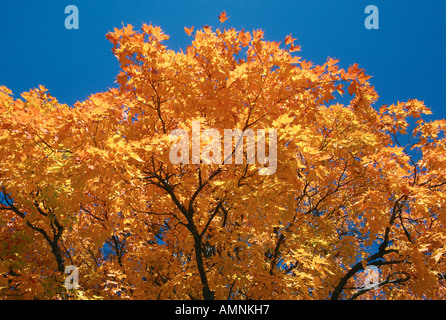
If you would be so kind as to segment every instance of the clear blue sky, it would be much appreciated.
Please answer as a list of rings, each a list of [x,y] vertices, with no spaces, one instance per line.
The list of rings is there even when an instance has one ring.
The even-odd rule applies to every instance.
[[[357,63],[374,77],[370,80],[381,96],[378,105],[415,98],[422,100],[433,109],[435,118],[446,118],[446,104],[444,100],[446,89],[446,68],[444,51],[446,40],[446,0],[407,1],[397,0],[314,0],[273,1],[259,0],[190,0],[186,1],[114,0],[48,0],[44,1],[16,0],[12,1],[0,0],[0,34],[1,38],[0,59],[0,84],[9,87],[17,97],[22,92],[43,83],[58,100],[70,105],[96,92],[104,91],[113,86],[118,70],[118,62],[111,52],[112,46],[104,36],[107,32],[128,22],[139,28],[143,22],[159,25],[172,37],[167,43],[172,49],[185,48],[190,40],[184,32],[184,26],[197,28],[207,24],[216,27],[221,26],[217,16],[224,9],[230,17],[223,26],[249,30],[261,28],[265,31],[267,40],[281,40],[291,33],[302,47],[301,56],[317,63],[323,63],[328,56],[340,59],[342,68]],[[379,9],[379,30],[368,30],[363,26],[366,15],[363,11],[367,5],[376,5]],[[64,24],[67,15],[63,11],[67,5],[76,5],[79,10],[79,30],[66,30]]]

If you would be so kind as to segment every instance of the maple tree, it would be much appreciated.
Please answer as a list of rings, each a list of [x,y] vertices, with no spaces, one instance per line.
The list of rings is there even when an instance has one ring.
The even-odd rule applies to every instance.
[[[16,100],[8,88],[0,86],[0,297],[7,299],[355,299],[374,297],[392,299],[444,298],[446,199],[446,179],[445,120],[426,121],[430,111],[421,101],[413,100],[375,108],[378,96],[364,71],[356,64],[345,70],[338,66],[338,61],[330,58],[322,66],[303,60],[294,53],[300,49],[290,34],[283,42],[265,41],[263,31],[238,31],[232,28],[191,27],[183,29],[193,40],[185,51],[171,51],[164,43],[169,37],[157,26],[144,24],[138,32],[130,24],[107,34],[122,69],[117,76],[118,87],[93,95],[71,107],[60,103],[42,86],[24,93]],[[273,175],[259,175],[260,163],[245,163],[171,163],[169,153],[174,144],[168,134],[177,128],[191,133],[192,121],[200,121],[202,129],[277,129],[277,168]],[[67,290],[64,286],[66,265],[79,267],[79,290]],[[380,280],[373,289],[363,286],[366,268],[378,267]],[[222,23],[229,17],[223,12],[219,17]],[[209,142],[203,139],[201,149]]]

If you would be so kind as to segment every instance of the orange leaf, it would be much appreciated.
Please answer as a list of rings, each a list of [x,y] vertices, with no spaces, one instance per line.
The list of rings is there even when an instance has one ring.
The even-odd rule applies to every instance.
[[[218,17],[221,23],[222,23],[228,19],[229,18],[224,10]]]
[[[300,51],[301,50],[299,45],[291,45],[289,49],[290,52]]]
[[[124,35],[126,35],[130,36],[136,32],[133,30],[133,26],[130,24],[123,28],[124,31]]]
[[[204,29],[205,33],[209,35],[210,33],[211,35],[212,29],[210,26],[206,25],[204,26],[203,27],[203,31]]]
[[[291,34],[289,35],[285,38],[285,45],[292,44],[296,38],[292,38]]]
[[[194,29],[194,26],[193,26],[189,28],[184,27],[184,30],[189,37],[192,33]]]

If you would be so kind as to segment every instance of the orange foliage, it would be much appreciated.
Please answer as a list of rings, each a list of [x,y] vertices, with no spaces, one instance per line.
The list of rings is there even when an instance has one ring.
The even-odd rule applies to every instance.
[[[265,41],[261,29],[251,32],[204,27],[193,34],[193,27],[184,29],[194,39],[184,52],[169,50],[163,42],[169,37],[158,27],[144,24],[138,32],[131,25],[107,34],[121,67],[117,80],[119,87],[95,94],[71,107],[61,104],[43,87],[26,92],[16,99],[6,87],[0,87],[0,184],[2,191],[0,210],[0,297],[7,299],[17,298],[192,299],[339,299],[374,297],[398,299],[444,298],[446,178],[445,120],[427,122],[422,118],[431,111],[416,99],[374,109],[378,96],[364,71],[357,64],[344,71],[333,58],[319,66],[291,54],[299,49],[291,35],[284,40],[285,48],[278,42]],[[176,129],[189,131],[193,120],[201,122],[202,129],[273,129],[277,130],[277,171],[271,175],[258,175],[258,164],[214,164],[171,164],[169,133]],[[64,267],[75,264],[79,269],[81,289],[74,291],[63,288]],[[366,266],[377,266],[380,273],[379,289],[369,290],[362,285]],[[222,23],[228,18],[224,12],[218,17]],[[349,104],[335,102],[341,95]]]

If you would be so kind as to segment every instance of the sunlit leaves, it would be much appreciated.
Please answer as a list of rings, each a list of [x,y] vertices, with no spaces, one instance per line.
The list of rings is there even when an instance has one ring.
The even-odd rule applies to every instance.
[[[18,293],[24,298],[121,299],[318,299],[360,297],[373,297],[373,293],[351,290],[363,281],[365,267],[379,266],[382,282],[380,298],[442,298],[444,290],[438,277],[444,270],[446,207],[446,171],[445,120],[426,122],[423,117],[432,113],[421,101],[411,100],[375,109],[378,95],[370,83],[370,77],[356,64],[344,71],[332,57],[320,66],[294,55],[300,48],[290,34],[283,43],[268,40],[263,30],[248,31],[204,26],[200,29],[183,28],[192,41],[185,50],[171,51],[164,42],[169,38],[160,27],[144,23],[139,31],[129,24],[106,34],[122,69],[117,75],[117,88],[95,94],[71,107],[60,104],[42,85],[16,98],[8,88],[0,86],[0,184],[2,191],[0,218],[0,290],[6,298]],[[277,171],[271,176],[258,175],[259,163],[247,164],[247,151],[243,152],[243,163],[171,163],[169,154],[174,142],[169,139],[169,132],[180,128],[192,138],[192,121],[200,121],[201,130],[214,129],[223,134],[225,129],[277,130]],[[63,287],[61,264],[80,267],[82,293],[68,293]],[[218,18],[222,24],[229,17],[223,11]],[[202,139],[198,147],[205,150],[208,140]],[[192,149],[192,139],[185,144]]]

